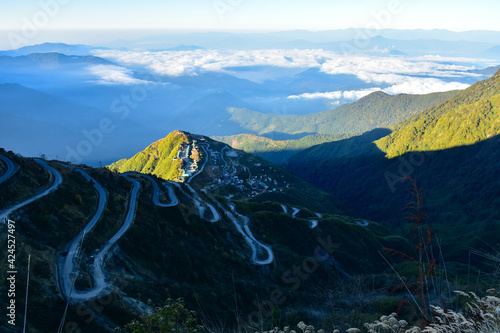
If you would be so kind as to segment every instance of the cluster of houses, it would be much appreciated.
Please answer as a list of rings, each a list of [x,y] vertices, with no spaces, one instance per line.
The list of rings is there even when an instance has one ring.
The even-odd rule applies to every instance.
[[[190,157],[193,150],[198,149],[195,142],[188,144],[183,142],[180,146],[177,155],[175,159],[181,159],[183,162],[183,172],[181,176],[177,180],[184,181],[198,171],[199,166],[198,165],[198,161],[193,159]]]

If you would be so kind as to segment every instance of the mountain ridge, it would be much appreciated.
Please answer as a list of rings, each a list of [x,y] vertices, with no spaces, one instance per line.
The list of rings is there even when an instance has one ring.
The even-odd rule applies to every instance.
[[[397,125],[390,135],[377,141],[376,145],[390,157],[394,157],[406,152],[412,151],[441,149],[461,145],[475,143],[500,133],[500,128],[497,124],[498,110],[500,106],[500,98],[496,95],[500,95],[500,70],[491,78],[481,81],[462,91],[443,103],[419,113]],[[458,126],[463,122],[467,123],[463,126]]]
[[[391,134],[375,141],[352,138],[334,143],[323,144],[303,151],[292,157],[287,165],[287,169],[338,198],[348,209],[399,228],[404,215],[400,209],[408,198],[404,193],[404,177],[416,178],[424,194],[423,208],[446,246],[454,258],[460,257],[460,248],[452,249],[456,230],[469,237],[465,242],[472,248],[484,246],[479,239],[495,243],[488,231],[495,229],[500,218],[496,211],[496,203],[500,193],[496,187],[500,160],[496,146],[500,139],[500,71],[495,76],[480,82],[457,94],[441,104],[427,109],[396,126]]]
[[[355,134],[379,127],[387,127],[398,123],[408,117],[425,109],[429,106],[447,99],[458,91],[420,95],[411,95],[407,94],[391,95],[378,91],[370,94],[353,103],[340,106],[334,109],[303,116],[291,115],[264,114],[256,111],[232,108],[227,111],[232,114],[231,119],[239,123],[244,128],[260,135],[271,132],[276,132],[292,134],[301,133],[330,134]],[[350,122],[345,119],[353,117]],[[364,114],[369,110],[370,114]]]
[[[9,213],[9,218],[16,222],[16,239],[24,245],[17,253],[19,260],[31,252],[30,308],[29,327],[35,333],[54,331],[67,307],[60,285],[67,285],[71,274],[57,274],[60,264],[78,254],[68,251],[83,230],[88,231],[83,242],[82,259],[74,287],[75,299],[69,303],[66,321],[83,332],[105,332],[124,325],[149,308],[154,304],[161,304],[168,298],[183,297],[192,309],[200,302],[212,304],[203,314],[219,318],[231,326],[239,324],[230,313],[236,296],[244,319],[253,323],[250,314],[255,311],[253,302],[268,297],[268,290],[281,289],[287,302],[279,305],[293,322],[292,310],[310,307],[308,296],[318,283],[338,280],[369,271],[382,274],[382,266],[374,266],[377,256],[376,251],[385,245],[405,250],[409,246],[405,239],[392,234],[381,225],[341,215],[331,197],[297,179],[262,159],[230,148],[201,136],[178,131],[173,136],[186,136],[210,153],[201,158],[205,169],[191,175],[192,182],[174,183],[135,173],[121,174],[102,168],[95,168],[58,162],[27,159],[0,149],[0,153],[20,168],[8,180],[0,184],[0,216],[11,205],[31,197],[43,188],[54,188],[42,197]],[[294,290],[298,276],[289,269],[307,258],[312,258],[318,250],[318,243],[325,250],[309,278],[300,280],[300,289]],[[93,312],[91,321],[81,308],[109,299],[101,311]],[[263,192],[251,198],[240,194],[237,186],[245,186],[251,181],[253,191]],[[221,187],[219,182],[213,182],[218,167],[226,166],[227,177]],[[94,289],[102,291],[96,299],[85,299]],[[27,276],[26,268],[20,266],[18,276]],[[304,313],[305,318],[323,320],[315,315]],[[163,143],[157,140],[150,148],[161,148]],[[309,195],[314,199],[308,202],[300,199]],[[95,275],[100,269],[105,278]],[[54,177],[60,180],[57,184],[51,182]],[[235,291],[229,291],[227,285],[232,285]],[[24,299],[16,304],[24,307]]]

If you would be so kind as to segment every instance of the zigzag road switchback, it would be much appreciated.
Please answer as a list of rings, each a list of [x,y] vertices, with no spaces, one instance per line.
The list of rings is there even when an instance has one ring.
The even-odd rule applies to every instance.
[[[235,216],[230,212],[223,208],[219,202],[218,204],[219,206],[233,223],[238,231],[250,245],[252,252],[251,262],[256,265],[266,265],[272,263],[274,260],[274,255],[272,249],[268,246],[258,241],[253,235],[249,227],[249,218],[240,214],[236,212],[234,204],[230,204],[231,208],[237,216]],[[263,260],[257,258],[258,254],[258,248],[264,249],[267,254],[267,258]]]
[[[149,175],[136,172],[128,172],[123,175],[134,175],[146,178],[150,181],[153,187],[153,193],[152,200],[155,205],[161,207],[172,207],[178,205],[179,201],[171,185],[165,182],[161,182],[167,190],[170,198],[170,203],[162,203],[159,198],[160,196],[160,189],[155,179]]]
[[[16,210],[29,204],[51,193],[57,189],[63,181],[63,179],[59,172],[49,165],[43,160],[37,159],[34,160],[50,173],[52,182],[50,186],[46,189],[41,191],[28,199],[23,201],[8,208],[0,212],[0,221],[3,221],[8,218],[9,215]]]
[[[94,284],[94,288],[91,290],[79,292],[80,291],[73,291],[73,276],[78,268],[74,266],[78,263],[77,257],[80,251],[80,246],[83,236],[92,230],[101,217],[107,204],[108,196],[106,190],[85,171],[68,165],[59,164],[74,170],[82,174],[88,182],[92,182],[94,187],[97,191],[98,197],[97,211],[87,224],[70,242],[66,247],[67,254],[64,256],[61,255],[57,266],[58,270],[59,287],[65,299],[73,298],[72,300],[90,299],[99,295],[101,291],[101,286],[105,285],[104,276],[94,271],[92,277]]]
[[[6,166],[6,170],[0,177],[0,184],[6,181],[7,180],[16,173],[19,168],[19,166],[17,165],[10,159],[6,156],[2,154],[0,154],[0,160],[2,160]]]

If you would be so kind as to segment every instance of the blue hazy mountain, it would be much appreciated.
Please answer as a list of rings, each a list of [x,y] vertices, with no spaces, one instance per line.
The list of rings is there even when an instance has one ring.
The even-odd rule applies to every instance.
[[[231,120],[231,114],[225,110],[238,104],[242,108],[250,108],[251,106],[227,91],[218,91],[204,97],[194,102],[185,109],[178,118],[173,121],[178,127],[184,130],[201,133],[207,133],[207,135],[217,135],[222,132],[232,135],[246,132],[240,125],[238,122]]]
[[[482,54],[486,57],[496,59],[500,59],[500,45],[498,45],[485,50],[486,51]]]
[[[88,55],[92,55],[91,51],[98,48],[101,49],[105,49],[102,47],[95,47],[81,44],[73,45],[61,43],[44,43],[39,45],[26,46],[18,49],[6,51],[0,51],[0,55],[15,56],[27,55],[35,53],[54,53],[52,52],[68,55],[78,55],[83,56]]]
[[[484,69],[475,70],[471,70],[470,72],[486,76],[492,76],[500,70],[500,65],[496,66],[491,66]]]
[[[104,111],[16,84],[0,84],[0,103],[2,107],[0,113],[1,124],[0,138],[1,146],[8,150],[12,150],[26,156],[37,156],[42,153],[51,158],[67,159],[79,163],[84,162],[95,165],[99,161],[108,162],[142,147],[152,140],[158,137],[161,133],[150,128],[146,128],[129,119],[123,119],[109,111]],[[80,159],[75,155],[70,154],[71,150],[80,151]]]
[[[199,46],[193,45],[184,45],[182,44],[165,50],[168,51],[190,51],[201,50],[205,48]]]
[[[442,56],[459,56],[466,57],[479,55],[478,50],[489,50],[493,44],[487,43],[464,41],[445,41],[437,39],[422,39],[408,40],[390,39],[379,35],[374,37],[364,39],[360,42],[358,39],[354,39],[343,41],[339,41],[316,43],[304,40],[295,40],[277,44],[275,48],[286,49],[321,49],[328,50],[343,54],[346,53],[350,54],[359,53],[386,55],[400,55],[419,56],[433,54],[438,54]]]
[[[417,29],[410,30],[392,29],[379,29],[376,34],[389,39],[407,40],[430,39],[435,39],[447,41],[471,41],[485,43],[493,43],[497,44],[500,39],[500,32],[496,31],[488,31],[482,30],[458,32],[442,29],[433,29],[429,30]],[[357,28],[342,29],[325,31],[316,31],[300,30],[276,32],[267,33],[269,35],[286,41],[299,40],[306,40],[315,43],[322,43],[336,41],[343,41],[352,40],[359,36],[366,36],[366,30]]]
[[[154,35],[132,40],[120,40],[107,45],[114,48],[170,49],[185,45],[195,45],[202,48],[227,50],[234,49],[248,50],[253,49],[322,49],[345,53],[369,52],[375,48],[406,54],[414,56],[430,54],[439,54],[443,56],[477,56],[498,44],[500,40],[500,32],[490,31],[479,31],[455,32],[444,30],[404,30],[382,29],[377,32],[377,36],[367,35],[365,29],[346,29],[339,30],[316,32],[299,30],[295,31],[264,33],[237,33],[221,32],[162,34]],[[359,47],[360,40],[363,46]]]
[[[45,91],[51,93],[58,91],[62,91],[64,96],[70,87],[80,87],[93,80],[97,80],[96,76],[89,71],[89,67],[102,65],[107,66],[114,65],[110,61],[94,56],[70,56],[59,53],[34,53],[29,55],[19,56],[0,56],[0,83],[17,83],[32,88]]]
[[[70,55],[54,52],[50,52],[48,53],[31,53],[26,55],[12,56],[0,55],[0,66],[13,66],[18,65],[39,67],[45,69],[53,69],[59,66],[79,64],[102,65],[113,65],[113,63],[105,59],[89,55],[84,56]]]
[[[66,127],[73,130],[77,130],[89,125],[94,121],[102,117],[103,112],[97,109],[71,102],[67,100],[16,84],[0,84],[0,105],[2,105],[2,112],[4,113],[54,124],[62,124]]]

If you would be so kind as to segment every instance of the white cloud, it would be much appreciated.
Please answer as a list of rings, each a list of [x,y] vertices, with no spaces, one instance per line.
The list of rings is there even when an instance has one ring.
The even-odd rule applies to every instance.
[[[329,74],[354,74],[360,79],[368,83],[380,83],[395,84],[404,82],[404,77],[413,75],[435,77],[453,77],[476,76],[475,74],[469,73],[467,71],[474,68],[468,66],[435,62],[423,58],[416,60],[409,58],[377,57],[362,55],[356,55],[352,56],[340,56],[326,61],[321,67],[322,71]]]
[[[356,100],[365,96],[366,96],[375,91],[379,91],[382,89],[376,88],[371,88],[371,89],[352,91],[339,91],[319,93],[306,93],[298,95],[293,95],[286,97],[289,99],[323,99],[338,100],[342,99],[351,100]]]
[[[152,70],[157,73],[170,76],[193,75],[202,71],[208,71],[219,72],[224,71],[228,67],[257,66],[273,66],[291,68],[305,68],[320,67],[323,57],[331,57],[338,56],[334,53],[321,50],[266,50],[232,51],[201,50],[189,51],[167,51],[161,52],[104,50],[100,50],[95,54],[101,57],[111,59],[119,63],[126,65],[141,65]]]
[[[424,94],[454,90],[462,90],[468,88],[469,84],[464,84],[457,82],[447,82],[433,78],[425,78],[407,77],[401,76],[398,83],[386,88],[379,88],[377,87],[361,90],[309,93],[288,96],[289,99],[313,99],[346,100],[357,100],[368,95],[373,92],[378,91],[382,91],[388,94],[394,95],[399,94]]]
[[[179,51],[166,51],[160,52],[138,51],[100,50],[97,55],[114,61],[124,66],[139,66],[161,75],[173,76],[194,75],[205,72],[220,72],[233,73],[227,68],[251,66],[272,66],[286,68],[317,68],[323,72],[331,75],[344,74],[353,75],[373,87],[361,90],[308,93],[289,96],[290,99],[313,99],[320,98],[332,100],[356,100],[376,90],[381,90],[391,94],[407,93],[412,94],[422,94],[440,91],[463,89],[469,86],[460,82],[464,78],[478,76],[467,71],[475,68],[471,65],[479,60],[464,58],[445,58],[437,56],[411,57],[395,57],[360,55],[341,55],[330,51],[318,50],[267,50],[231,51],[209,50]],[[94,71],[105,82],[130,84],[138,81],[131,76],[130,71],[122,67],[110,66],[94,66]]]
[[[98,83],[111,84],[135,84],[146,83],[146,81],[141,80],[131,77],[132,71],[126,68],[112,65],[95,65],[87,67],[91,74],[98,77]]]
[[[399,94],[403,93],[408,94],[425,94],[437,92],[441,92],[453,90],[462,90],[467,88],[470,86],[468,84],[464,84],[457,82],[445,82],[441,80],[437,79],[429,78],[410,78],[402,83],[394,85],[388,88],[383,89],[383,91],[389,94]]]
[[[464,65],[473,63],[475,59],[463,58],[444,58],[436,56],[427,56],[415,58],[411,58],[359,55],[340,55],[331,51],[317,50],[276,50],[221,51],[217,50],[172,51],[155,52],[143,51],[100,50],[96,52],[98,56],[112,60],[125,65],[139,65],[149,69],[159,74],[172,76],[193,75],[203,71],[222,72],[228,67],[257,66],[272,66],[290,68],[319,68],[323,72],[329,74],[351,74],[368,83],[382,83],[393,84],[402,83],[401,76],[416,75],[434,77],[453,77],[476,76],[476,74],[466,72],[475,67]]]

